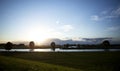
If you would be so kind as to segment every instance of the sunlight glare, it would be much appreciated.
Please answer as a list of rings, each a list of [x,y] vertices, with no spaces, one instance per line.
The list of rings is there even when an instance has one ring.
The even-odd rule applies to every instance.
[[[50,38],[49,34],[47,30],[48,29],[40,28],[32,28],[34,29],[30,29],[28,35],[28,37],[27,37],[29,41],[34,41],[40,44],[41,43],[43,43],[46,39]]]

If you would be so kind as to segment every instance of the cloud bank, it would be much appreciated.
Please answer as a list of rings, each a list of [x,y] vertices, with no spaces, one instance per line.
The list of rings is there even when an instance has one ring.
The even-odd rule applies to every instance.
[[[101,44],[104,40],[108,40],[111,44],[120,44],[120,40],[116,40],[112,38],[82,38],[79,40],[70,39],[64,40],[59,39],[55,38],[56,39],[51,39],[45,40],[47,41],[43,44],[49,45],[53,40],[56,44],[64,45],[62,44],[68,44],[66,43],[71,44]]]

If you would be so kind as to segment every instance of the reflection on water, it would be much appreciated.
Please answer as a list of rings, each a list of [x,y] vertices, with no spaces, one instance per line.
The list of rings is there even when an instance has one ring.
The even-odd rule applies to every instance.
[[[56,48],[55,52],[101,52],[106,51],[103,49],[62,49]],[[52,49],[35,49],[31,52],[54,52]],[[30,49],[11,49],[10,52],[30,52]],[[109,49],[109,51],[120,51],[120,49]],[[0,49],[0,53],[1,52],[7,51],[4,49]]]

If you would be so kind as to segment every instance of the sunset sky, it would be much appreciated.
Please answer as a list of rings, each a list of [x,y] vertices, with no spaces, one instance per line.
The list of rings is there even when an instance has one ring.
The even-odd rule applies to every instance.
[[[11,41],[34,41],[41,42],[45,40],[46,39],[50,38],[67,39],[71,39],[78,40],[81,38],[113,38],[117,40],[120,40],[120,0],[0,0],[0,42]]]

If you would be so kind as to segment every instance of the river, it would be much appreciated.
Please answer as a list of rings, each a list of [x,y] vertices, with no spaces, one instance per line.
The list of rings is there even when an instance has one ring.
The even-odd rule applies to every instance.
[[[35,49],[31,51],[33,52],[104,52],[106,50],[102,49],[64,49],[56,48],[55,51],[53,51],[53,50],[49,48],[50,49]],[[30,52],[30,49],[12,49],[8,51],[12,52]],[[109,51],[120,51],[120,49],[109,49]],[[8,50],[3,49],[0,49],[0,52],[6,52]]]

